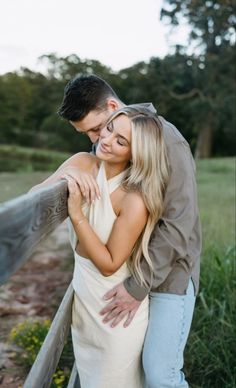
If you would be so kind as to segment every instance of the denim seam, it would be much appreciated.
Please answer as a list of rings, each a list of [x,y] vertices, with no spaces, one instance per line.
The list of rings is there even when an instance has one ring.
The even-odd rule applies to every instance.
[[[170,378],[171,382],[173,385],[173,387],[176,387],[176,385],[174,382],[177,370],[177,365],[179,360],[180,350],[181,345],[183,341],[185,327],[186,315],[186,297],[184,297],[182,298],[181,315],[182,313],[181,322],[181,329],[179,338],[179,342],[177,351],[176,356],[175,366],[171,368],[171,374]]]

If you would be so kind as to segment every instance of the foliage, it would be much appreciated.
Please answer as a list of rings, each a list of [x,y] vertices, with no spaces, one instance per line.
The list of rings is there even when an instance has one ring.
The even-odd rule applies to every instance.
[[[186,0],[164,0],[164,7],[161,13],[161,17],[169,19],[174,26],[178,26],[185,18],[192,28],[190,38],[199,42],[203,45],[206,52],[216,53],[218,51],[218,47],[222,45],[228,45],[234,38],[234,29],[236,22],[236,17],[235,13],[236,9],[236,4],[231,0],[196,0],[192,1]]]
[[[235,386],[236,378],[235,358],[236,356],[235,325],[236,307],[235,301],[236,293],[235,268],[235,246],[229,246],[224,254],[218,252],[217,248],[208,251],[208,255],[203,256],[200,288],[200,292],[197,299],[193,323],[185,355],[186,365],[186,372],[189,377],[189,382],[192,387],[203,387],[207,388],[216,387],[221,387],[230,388]]]
[[[27,321],[19,324],[11,330],[10,337],[10,341],[25,350],[22,355],[22,363],[27,367],[31,367],[46,336],[50,327],[50,320],[46,320],[41,323],[36,321],[32,322]]]
[[[36,73],[24,68],[19,72],[10,73],[0,76],[0,128],[1,134],[0,143],[5,144],[13,144],[72,152],[90,150],[91,145],[87,137],[79,135],[68,123],[58,117],[57,112],[63,97],[63,91],[67,81],[79,74],[96,74],[104,78],[117,92],[120,97],[126,104],[145,101],[151,101],[157,108],[159,113],[175,124],[189,141],[193,151],[199,146],[199,134],[210,133],[208,141],[204,138],[201,145],[207,149],[203,156],[218,155],[234,155],[235,144],[232,140],[235,126],[235,71],[234,67],[235,57],[234,45],[227,41],[225,36],[221,43],[217,46],[217,50],[208,50],[199,56],[187,54],[183,47],[176,47],[175,53],[162,59],[155,57],[151,58],[149,62],[140,62],[116,73],[99,62],[94,60],[82,60],[74,54],[66,57],[59,57],[54,54],[45,55],[41,58],[48,66],[47,74]],[[203,12],[200,17],[204,18]]]
[[[126,104],[145,101],[151,101],[157,108],[159,113],[175,124],[187,139],[196,157],[225,156],[235,155],[235,109],[236,101],[235,78],[235,3],[231,0],[165,0],[161,15],[163,21],[167,20],[169,25],[176,27],[184,21],[188,22],[190,29],[190,47],[194,48],[193,54],[189,54],[188,47],[176,46],[175,52],[162,59],[154,57],[148,62],[141,62],[115,73],[98,61],[90,59],[82,60],[75,53],[61,58],[54,53],[43,55],[40,59],[48,66],[45,74],[35,73],[26,68],[17,73],[10,73],[0,76],[0,119],[1,143],[60,150],[74,152],[90,150],[90,144],[86,136],[83,137],[76,133],[68,123],[58,117],[56,113],[63,97],[63,90],[68,80],[79,74],[97,74],[109,82]]]
[[[235,325],[236,308],[235,249],[235,160],[231,158],[203,160],[197,162],[197,172],[199,203],[202,224],[203,246],[201,265],[200,290],[197,300],[192,327],[185,355],[185,370],[191,387],[196,388],[224,387],[229,388],[235,387],[236,377],[235,360],[236,356]]]
[[[187,103],[193,118],[194,131],[197,133],[196,154],[197,157],[209,157],[212,153],[223,155],[232,154],[229,138],[234,138],[235,118],[235,111],[234,107],[236,103],[235,98],[235,43],[236,7],[234,2],[230,0],[197,0],[193,1],[185,0],[164,0],[164,7],[161,12],[161,18],[168,21],[175,27],[179,26],[183,20],[187,20],[191,30],[190,35],[190,43],[201,53],[197,56],[192,55],[191,63],[196,63],[198,68],[195,72],[194,81],[192,85],[188,85],[189,94],[184,96],[182,91],[182,98],[188,98]],[[219,139],[225,139],[225,133],[228,138],[227,144],[219,143]],[[182,48],[183,52],[189,51],[187,47]],[[232,143],[233,147],[235,147],[235,142]]]
[[[39,321],[27,321],[20,323],[15,327],[11,330],[9,338],[11,342],[15,344],[23,350],[20,358],[16,355],[16,361],[18,362],[28,370],[31,368],[41,347],[50,327],[51,323],[48,319],[41,322]],[[65,344],[64,355],[62,355],[64,361],[64,365],[59,364],[56,371],[53,376],[53,381],[50,388],[61,388],[66,387],[68,382],[69,376],[69,371],[68,367],[65,367],[65,353],[70,353],[71,343]]]
[[[0,171],[29,171],[52,171],[57,169],[60,164],[70,157],[69,153],[45,150],[34,148],[21,147],[16,145],[0,145]]]

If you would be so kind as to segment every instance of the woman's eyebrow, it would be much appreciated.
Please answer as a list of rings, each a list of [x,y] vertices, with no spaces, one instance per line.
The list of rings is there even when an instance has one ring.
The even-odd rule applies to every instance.
[[[110,126],[112,130],[114,130],[114,126],[113,121],[109,121],[111,122],[108,122],[107,126]]]

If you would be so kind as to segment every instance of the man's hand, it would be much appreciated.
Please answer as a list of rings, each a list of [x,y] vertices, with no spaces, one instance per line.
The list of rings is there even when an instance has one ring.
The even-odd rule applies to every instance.
[[[100,315],[105,315],[103,322],[106,323],[112,320],[111,327],[115,327],[117,325],[126,317],[127,317],[123,325],[125,327],[129,326],[139,307],[142,301],[138,301],[127,292],[123,284],[124,283],[120,283],[111,290],[104,295],[104,299],[107,300],[112,299],[112,301],[104,308],[100,311]]]

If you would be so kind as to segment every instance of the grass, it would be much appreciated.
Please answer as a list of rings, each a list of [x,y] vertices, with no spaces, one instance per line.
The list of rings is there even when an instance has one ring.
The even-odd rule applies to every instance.
[[[30,148],[22,147],[15,145],[0,145],[0,172],[22,172],[45,171],[52,171],[56,169],[60,164],[70,156],[70,154],[49,150],[45,150]]]
[[[204,248],[204,252],[209,249],[211,250],[216,247],[223,252],[227,249],[228,246],[235,243],[235,159],[231,158],[227,158],[223,159],[202,160],[197,163],[197,175],[198,189],[199,205],[201,217]]]
[[[28,191],[34,185],[44,180],[50,173],[47,171],[54,171],[67,159],[72,155],[50,150],[45,150],[22,147],[14,145],[0,145],[0,202],[2,202],[16,197]]]
[[[236,388],[236,371],[235,367],[236,353],[235,328],[236,310],[236,283],[235,252],[235,160],[231,158],[218,158],[220,159],[202,160],[197,163],[197,177],[199,197],[199,205],[202,224],[203,240],[203,246],[200,285],[200,291],[196,301],[196,307],[191,331],[185,355],[185,372],[188,378],[191,388]],[[23,193],[30,187],[45,178],[46,173],[0,173],[1,188],[5,185],[7,189],[0,194],[0,200],[5,200]]]
[[[51,173],[41,172],[13,172],[15,173],[7,172],[0,172],[0,203],[14,198],[25,193],[32,187],[36,184],[41,182],[48,177]]]
[[[236,352],[235,327],[236,309],[236,282],[235,251],[235,160],[231,158],[198,161],[197,167],[197,175],[199,198],[199,205],[202,224],[203,248],[201,264],[200,291],[196,301],[196,305],[192,327],[185,355],[187,376],[192,388],[232,388],[236,387],[236,370],[235,366]]]

